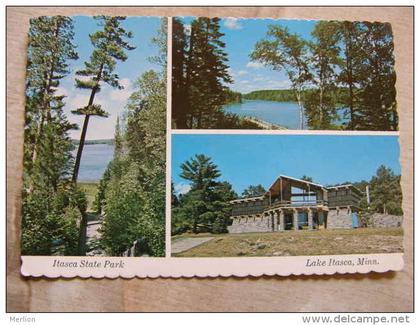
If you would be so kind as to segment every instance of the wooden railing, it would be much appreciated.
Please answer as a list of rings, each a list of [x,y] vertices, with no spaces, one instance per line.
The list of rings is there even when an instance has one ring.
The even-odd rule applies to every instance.
[[[313,200],[311,201],[282,201],[272,202],[270,206],[267,208],[287,207],[298,207],[305,206],[303,207],[310,206],[316,206],[323,205],[328,206],[328,201],[324,200]]]

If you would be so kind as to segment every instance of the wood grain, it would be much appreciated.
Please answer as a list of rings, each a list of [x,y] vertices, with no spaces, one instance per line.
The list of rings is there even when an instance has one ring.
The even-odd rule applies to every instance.
[[[413,7],[327,7],[230,8],[225,7],[197,8],[107,7],[7,7],[7,312],[50,311],[276,311],[280,312],[311,311],[388,311],[411,312],[413,308]],[[190,279],[118,279],[114,280],[76,279],[33,279],[20,277],[20,195],[22,170],[25,71],[28,22],[30,17],[44,15],[91,15],[100,13],[114,15],[172,16],[184,15],[291,18],[306,19],[325,19],[387,21],[392,24],[394,34],[397,77],[397,97],[400,120],[400,134],[404,220],[405,269],[400,272],[390,272],[382,274],[352,275],[242,278]]]

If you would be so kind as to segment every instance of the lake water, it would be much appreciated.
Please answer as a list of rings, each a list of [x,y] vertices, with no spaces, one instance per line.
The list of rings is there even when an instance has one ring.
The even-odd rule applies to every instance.
[[[242,100],[244,102],[225,105],[224,108],[226,112],[233,113],[242,116],[246,116],[255,117],[261,120],[291,129],[300,129],[299,120],[299,107],[297,103],[291,102],[282,102],[259,100]],[[307,128],[306,121],[305,122],[305,129]]]
[[[300,129],[299,107],[296,102],[282,102],[259,100],[242,100],[244,102],[225,105],[224,108],[225,112],[233,113],[242,116],[249,116],[284,127],[288,129]],[[304,129],[307,129],[307,122],[304,116]],[[339,114],[343,119],[342,112],[338,111]]]
[[[112,160],[114,152],[114,145],[104,144],[86,144],[83,150],[79,172],[78,180],[84,182],[99,182],[110,161]],[[74,157],[77,151],[73,151]]]

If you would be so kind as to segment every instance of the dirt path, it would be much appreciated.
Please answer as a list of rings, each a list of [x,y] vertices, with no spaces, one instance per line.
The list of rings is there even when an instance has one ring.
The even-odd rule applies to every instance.
[[[101,236],[100,232],[99,231],[102,224],[102,220],[94,220],[92,221],[88,221],[87,225],[86,234],[86,242],[88,250],[87,254],[85,255],[90,256],[103,256],[104,252],[99,247],[98,243]]]
[[[215,237],[199,237],[195,238],[179,238],[172,242],[172,246],[171,251],[173,253],[179,253],[190,249],[199,245],[207,242],[213,239]]]

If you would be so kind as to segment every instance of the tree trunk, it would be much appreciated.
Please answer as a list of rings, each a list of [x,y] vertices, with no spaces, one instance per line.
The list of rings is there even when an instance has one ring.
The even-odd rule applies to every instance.
[[[302,131],[304,127],[304,120],[303,115],[304,117],[303,107],[301,99],[301,91],[302,90],[298,89],[296,91],[296,97],[298,102],[299,110],[300,128]]]
[[[78,148],[72,179],[72,180],[75,184],[77,182],[80,165],[81,158],[85,141],[85,140],[87,129],[89,122],[90,115],[86,115],[85,117],[82,131]],[[101,64],[97,76],[96,80],[96,84],[92,89],[88,104],[88,106],[92,106],[94,99],[99,83],[102,74],[103,64]]]
[[[89,121],[90,115],[86,115],[84,121],[80,140],[76,157],[75,163],[72,180],[75,184],[77,182],[80,165],[81,158],[85,141],[86,134]]]

